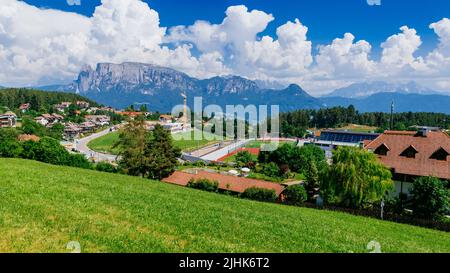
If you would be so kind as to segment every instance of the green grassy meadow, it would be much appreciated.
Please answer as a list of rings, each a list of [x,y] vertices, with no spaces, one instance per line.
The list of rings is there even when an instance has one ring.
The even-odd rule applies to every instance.
[[[209,139],[213,139],[214,135],[210,134],[210,133],[198,131],[189,131],[191,132],[186,132],[178,133],[174,136],[173,134],[174,140],[174,145],[180,148],[180,149],[185,152],[189,152],[218,142],[220,141],[214,140],[207,140]],[[195,132],[202,134],[199,140],[195,140]]]
[[[17,159],[0,159],[0,252],[71,252],[65,247],[69,241],[80,242],[82,252],[312,252],[368,252],[367,245],[372,240],[380,242],[382,252],[450,252],[450,233],[334,212],[255,202],[228,196],[194,190],[139,178],[66,167],[54,166],[36,162]]]
[[[195,132],[191,131],[192,132],[180,133],[177,135],[181,138],[173,141],[174,145],[178,147],[183,151],[187,152],[212,144],[216,143],[219,141],[212,140],[208,140],[204,137],[200,140],[194,140],[193,133]],[[114,154],[118,154],[119,150],[117,148],[113,149],[112,147],[114,143],[118,141],[119,137],[119,132],[115,131],[99,138],[93,140],[88,143],[88,147],[96,152],[100,152]],[[205,136],[209,133],[203,133]]]
[[[113,144],[119,140],[119,131],[115,131],[93,140],[88,143],[87,146],[92,150],[97,151],[95,152],[100,152],[112,154],[116,154],[120,153],[118,148],[113,148]]]

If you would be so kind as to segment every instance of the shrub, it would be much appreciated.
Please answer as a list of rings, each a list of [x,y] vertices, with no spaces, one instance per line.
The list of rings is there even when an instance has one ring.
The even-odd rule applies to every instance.
[[[81,154],[69,154],[65,165],[73,167],[81,168],[86,169],[92,169],[93,167],[92,163],[87,160],[85,156]]]
[[[280,177],[280,169],[276,163],[272,162],[265,164],[262,168],[262,173],[270,177]]]
[[[237,153],[235,158],[236,162],[239,166],[252,167],[256,166],[255,165],[254,158],[252,154],[250,152],[246,151],[241,151]]]
[[[305,189],[302,185],[294,185],[287,187],[284,192],[285,201],[290,204],[298,205],[306,201],[308,196],[307,197],[307,193]]]
[[[17,140],[18,135],[19,137],[19,132],[14,128],[0,128],[0,143],[9,140],[13,140],[11,141]]]
[[[302,173],[308,170],[308,166],[310,162],[314,162],[319,171],[326,167],[326,159],[324,151],[321,148],[314,145],[307,145],[302,147],[298,147],[291,144],[282,144],[279,148],[272,152],[261,152],[258,157],[259,163],[266,163],[273,162],[278,165],[287,164],[289,167],[289,169],[295,172]]]
[[[47,137],[43,137],[39,142],[27,141],[22,144],[23,149],[20,155],[21,158],[27,159],[34,160],[55,165],[63,165],[68,166],[88,169],[92,169],[92,165],[83,155],[79,154],[70,154],[64,147],[60,145],[58,141],[54,139]]]
[[[255,187],[252,187],[247,189],[241,194],[242,199],[243,198],[265,202],[274,202],[277,200],[277,196],[274,190],[267,189]]]
[[[211,192],[217,192],[219,188],[219,183],[216,181],[211,181],[207,179],[202,179],[194,180],[196,179],[192,179],[188,182],[187,187],[201,190]]]
[[[0,157],[13,158],[19,157],[22,151],[22,145],[18,141],[12,140],[8,140],[0,142]]]
[[[449,207],[448,198],[449,198],[448,191],[445,187],[447,183],[436,178],[432,177],[422,177],[414,180],[413,188],[411,192],[413,196],[413,211],[416,216],[423,218],[438,218],[448,212],[448,205]]]
[[[100,162],[96,164],[95,169],[98,171],[112,173],[116,173],[118,172],[117,168],[113,165],[107,162]]]
[[[200,160],[194,163],[195,168],[196,167],[206,167],[206,163],[204,161]]]

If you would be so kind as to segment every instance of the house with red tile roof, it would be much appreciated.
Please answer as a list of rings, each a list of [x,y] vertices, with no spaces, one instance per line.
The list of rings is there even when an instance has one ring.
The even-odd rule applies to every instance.
[[[200,170],[195,170],[191,172],[183,171],[177,171],[173,173],[170,177],[163,179],[163,182],[181,186],[187,186],[190,180],[206,179],[212,181],[217,181],[219,184],[219,189],[236,193],[243,193],[246,189],[254,187],[267,189],[274,190],[277,196],[281,195],[285,188],[285,187],[280,184],[254,179],[239,177],[233,175],[229,175],[210,171]]]
[[[159,116],[161,117],[159,118],[160,122],[167,123],[171,123],[173,119],[174,118],[170,115],[163,114]]]
[[[383,164],[387,166],[392,170],[395,180],[411,182],[415,177],[431,176],[446,180],[450,180],[450,136],[444,132],[438,130],[432,131],[425,129],[418,131],[387,131],[371,142],[365,143],[365,149],[374,152]]]
[[[5,112],[7,113],[1,114],[0,115],[0,128],[5,127],[16,127],[17,120],[17,116],[14,112],[10,111]]]
[[[19,110],[23,113],[24,113],[30,109],[31,105],[30,103],[24,103],[26,104],[22,104],[19,106]]]
[[[119,112],[117,113],[123,116],[126,116],[132,119],[133,119],[144,114],[145,113],[139,112],[133,112],[129,111],[125,111],[123,112]]]

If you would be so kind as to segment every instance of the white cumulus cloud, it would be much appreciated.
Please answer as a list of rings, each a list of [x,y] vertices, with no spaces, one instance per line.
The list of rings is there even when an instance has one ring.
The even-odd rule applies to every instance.
[[[274,36],[262,35],[275,18],[272,14],[257,10],[250,10],[244,5],[228,7],[221,23],[215,24],[205,21],[198,21],[188,26],[161,26],[159,13],[142,0],[103,0],[91,17],[50,9],[41,9],[19,0],[0,0],[0,85],[20,86],[71,82],[84,64],[94,65],[99,62],[112,62],[117,63],[134,61],[166,66],[183,71],[194,77],[205,78],[220,75],[234,74],[268,82],[295,83],[301,84],[316,94],[357,81],[368,80],[418,80],[438,89],[448,88],[450,79],[450,20],[445,18],[430,25],[439,40],[438,46],[422,57],[418,53],[423,41],[416,30],[408,26],[401,27],[399,33],[393,34],[380,45],[372,45],[361,37],[356,38],[353,34],[347,33],[328,44],[314,46],[308,38],[308,27],[296,19],[279,26]],[[372,58],[372,49],[381,46],[381,58]],[[313,55],[313,46],[319,50]]]

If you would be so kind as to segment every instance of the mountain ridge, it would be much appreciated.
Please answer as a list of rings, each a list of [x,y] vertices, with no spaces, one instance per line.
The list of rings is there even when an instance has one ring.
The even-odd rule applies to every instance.
[[[181,93],[185,93],[191,98],[195,96],[203,97],[204,104],[216,104],[223,107],[229,104],[253,104],[257,105],[266,104],[279,104],[282,111],[311,108],[316,109],[323,107],[322,101],[311,96],[298,85],[292,85],[282,90],[260,88],[257,82],[238,76],[215,77],[201,80],[191,77],[184,73],[173,69],[149,64],[126,62],[121,64],[105,63],[98,63],[95,69],[88,66],[84,67],[75,81],[68,85],[56,85],[39,87],[45,90],[50,90],[72,92],[82,94],[91,99],[119,108],[124,108],[135,103],[149,103],[149,109],[166,112],[171,110],[173,106],[183,104]],[[192,108],[192,99],[187,101]],[[283,97],[279,94],[286,95],[292,97]]]
[[[355,83],[345,87],[336,89],[322,97],[332,97],[355,98],[365,98],[378,93],[393,93],[416,94],[435,94],[439,93],[432,90],[421,85],[414,81],[410,81],[405,83],[392,83],[381,81],[371,81],[367,82],[363,82]]]
[[[363,83],[355,84],[348,87],[357,87],[364,91],[364,86],[373,86],[363,95],[358,95],[348,98],[341,88],[336,90],[330,95],[341,92],[341,96],[326,96],[317,98],[310,95],[298,85],[292,84],[285,88],[279,89],[261,88],[257,81],[253,81],[239,76],[219,76],[206,79],[197,79],[177,70],[150,64],[126,62],[121,64],[105,63],[98,63],[94,70],[91,66],[85,66],[73,83],[66,85],[54,85],[37,87],[44,90],[77,93],[104,104],[121,109],[125,108],[132,104],[148,104],[148,108],[153,111],[168,112],[175,106],[184,103],[180,93],[187,93],[189,107],[193,108],[193,97],[203,97],[203,105],[213,104],[220,105],[224,110],[226,105],[237,105],[241,104],[250,105],[279,105],[282,112],[304,109],[317,109],[338,106],[348,107],[351,103],[361,112],[384,112],[389,111],[392,99],[397,103],[399,109],[406,112],[412,111],[437,112],[450,113],[450,97],[442,94],[434,94],[430,89],[424,88],[412,81],[406,84],[392,84],[381,82]],[[382,92],[390,87],[390,91]],[[419,94],[414,94],[417,89]],[[355,91],[349,93],[354,95]],[[375,88],[381,86],[379,90]]]

